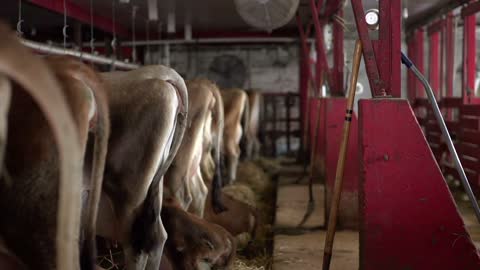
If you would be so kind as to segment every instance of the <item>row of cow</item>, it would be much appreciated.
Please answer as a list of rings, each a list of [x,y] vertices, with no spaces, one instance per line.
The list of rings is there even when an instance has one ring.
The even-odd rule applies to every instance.
[[[205,79],[196,79],[185,82],[174,70],[164,66],[147,66],[128,72],[97,73],[90,67],[77,60],[63,56],[38,57],[22,46],[14,34],[5,25],[0,25],[0,164],[0,269],[34,269],[38,270],[63,269],[92,270],[96,268],[96,240],[98,236],[121,243],[125,258],[125,265],[127,270],[200,269],[205,266],[215,269],[228,269],[232,264],[236,250],[236,235],[246,232],[255,233],[260,222],[257,210],[222,193],[222,187],[234,182],[242,148],[248,159],[259,154],[259,144],[256,136],[261,95],[257,92],[248,92],[238,89],[220,90],[214,83]]]

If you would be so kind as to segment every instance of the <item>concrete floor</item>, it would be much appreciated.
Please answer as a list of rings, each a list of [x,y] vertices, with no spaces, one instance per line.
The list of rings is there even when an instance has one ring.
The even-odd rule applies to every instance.
[[[286,179],[280,179],[277,196],[277,208],[275,226],[280,232],[275,235],[274,242],[274,247],[273,270],[291,270],[295,269],[310,270],[316,270],[321,269],[323,257],[323,247],[326,233],[325,230],[317,230],[298,235],[295,228],[302,219],[308,204],[308,189],[306,185],[293,185],[294,178]],[[345,270],[352,269],[358,269],[358,247],[359,243],[358,236],[358,232],[352,231],[339,231],[336,235],[331,268],[332,270],[341,269]],[[314,190],[316,205],[315,210],[311,217],[305,224],[304,228],[312,228],[324,225],[324,200],[323,191],[324,187],[320,184],[316,184]]]
[[[302,218],[308,203],[308,189],[306,185],[297,185],[293,184],[296,178],[292,176],[286,176],[280,178],[277,196],[277,208],[275,226],[278,229],[274,239],[274,247],[273,270],[291,270],[295,269],[310,270],[316,270],[321,269],[323,258],[323,248],[326,230],[319,230],[307,232],[299,232],[295,228]],[[355,270],[359,269],[359,235],[357,231],[339,231],[336,234],[332,260],[330,269],[335,270]],[[473,240],[478,248],[480,248],[480,226],[468,202],[457,200],[457,204],[464,220],[466,226]],[[315,184],[316,205],[316,209],[312,216],[304,227],[315,227],[324,225],[324,197],[323,191],[324,187],[320,184]]]

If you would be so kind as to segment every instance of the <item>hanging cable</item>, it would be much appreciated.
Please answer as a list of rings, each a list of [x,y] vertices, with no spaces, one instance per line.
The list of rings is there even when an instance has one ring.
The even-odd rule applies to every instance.
[[[112,22],[113,28],[112,35],[113,35],[111,43],[112,54],[111,55],[112,63],[110,67],[111,72],[116,70],[116,66],[112,64],[116,61],[117,57],[117,52],[116,48],[117,44],[116,29],[116,14],[115,1],[117,0],[112,0]]]
[[[22,0],[19,0],[18,3],[18,18],[16,30],[17,30],[17,34],[20,38],[24,34],[22,30],[22,24],[24,20],[22,18]]]
[[[93,0],[90,0],[90,46],[91,52],[93,55],[95,50],[95,46],[94,41],[95,43],[94,34],[94,26],[93,28],[94,22],[93,5]]]
[[[152,60],[150,49],[150,44],[149,44],[150,39],[149,28],[149,21],[147,18],[146,23],[146,38],[147,42],[146,49],[146,55],[149,57],[146,60],[148,59],[148,64],[150,64],[152,63],[151,59]]]
[[[136,49],[136,38],[135,25],[137,8],[138,8],[137,6],[133,6],[132,9],[132,61],[134,64],[137,60]]]
[[[68,39],[67,30],[68,27],[67,22],[67,11],[66,0],[63,0],[64,18],[64,24],[62,29],[63,39],[63,45],[64,49],[66,49],[67,43],[67,37]]]
[[[113,37],[111,42],[112,52],[115,57],[116,57],[116,47],[117,43],[116,30],[116,15],[115,4],[115,0],[112,0],[112,15],[113,33]]]

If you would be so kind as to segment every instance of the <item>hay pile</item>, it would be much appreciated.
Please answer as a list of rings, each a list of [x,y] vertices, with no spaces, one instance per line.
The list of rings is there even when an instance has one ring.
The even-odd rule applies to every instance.
[[[239,164],[237,179],[230,191],[234,193],[238,190],[238,194],[227,193],[231,196],[241,201],[252,205],[249,201],[254,198],[255,204],[261,215],[261,227],[256,238],[249,247],[241,246],[237,253],[237,259],[233,267],[234,270],[267,270],[271,269],[272,262],[273,242],[273,235],[272,226],[275,207],[275,184],[272,180],[272,177],[278,170],[280,166],[271,160],[263,159],[259,162],[248,161]]]
[[[239,184],[235,184],[225,187],[222,189],[223,193],[230,197],[234,199],[245,203],[253,207],[257,207],[257,198],[253,190],[248,186],[244,184],[238,183]]]

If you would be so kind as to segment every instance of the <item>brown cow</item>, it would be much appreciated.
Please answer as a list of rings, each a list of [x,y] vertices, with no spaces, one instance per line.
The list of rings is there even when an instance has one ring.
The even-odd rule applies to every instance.
[[[210,204],[207,205],[205,209],[205,220],[220,225],[233,235],[237,236],[243,233],[249,233],[251,237],[251,241],[255,239],[258,232],[261,220],[257,209],[247,204],[233,198],[223,193],[221,199],[225,206],[228,210],[218,214],[213,211]]]
[[[100,78],[96,72],[84,64],[72,58],[68,57],[51,56],[46,58],[47,63],[52,69],[58,80],[66,91],[66,96],[76,123],[79,128],[80,139],[85,152],[84,161],[84,180],[83,197],[87,197],[86,204],[86,210],[82,211],[82,218],[81,222],[83,238],[79,239],[83,242],[81,253],[81,269],[94,269],[96,257],[96,227],[98,208],[102,187],[110,128],[110,124],[106,91]],[[95,135],[90,138],[89,133]]]
[[[249,102],[249,107],[250,111],[249,114],[249,118],[246,130],[246,159],[254,159],[258,158],[260,151],[260,142],[258,138],[259,127],[260,115],[261,113],[262,95],[258,90],[251,90],[247,91]]]
[[[201,170],[202,176],[206,184],[210,188],[211,196],[211,206],[216,214],[227,210],[221,199],[221,189],[223,185],[221,166],[216,166],[216,164],[221,164],[221,157],[223,144],[224,124],[224,105],[220,90],[215,83],[208,80],[202,80],[202,82],[212,93],[215,99],[215,105],[212,111],[212,116],[209,122],[205,126],[203,138],[203,151],[201,163]]]
[[[183,80],[174,70],[163,66],[146,66],[133,71],[105,73],[103,77],[109,87],[108,92],[112,132],[110,138],[97,229],[99,235],[106,238],[119,241],[122,245],[126,259],[127,270],[147,269],[158,270],[165,241],[167,236],[160,217],[160,212],[162,205],[163,177],[178,149],[185,130],[188,105],[187,89]]]
[[[242,126],[245,127],[249,117],[248,98],[246,92],[240,89],[229,89],[221,91],[224,104],[224,109],[225,121],[223,141],[223,150],[225,157],[227,173],[226,184],[231,184],[236,178],[237,170],[240,154],[240,147],[241,139],[244,139]]]
[[[0,176],[2,175],[2,171],[4,163],[3,159],[4,157],[5,148],[7,140],[7,120],[8,110],[10,105],[11,91],[11,86],[10,82],[7,77],[0,74]]]
[[[187,128],[185,132],[184,138],[176,155],[172,163],[165,176],[164,191],[164,196],[168,198],[173,197],[179,202],[183,209],[195,214],[201,218],[203,215],[208,189],[205,185],[200,172],[200,162],[202,157],[203,143],[203,134],[207,122],[211,121],[212,109],[214,106],[215,100],[209,89],[204,86],[201,81],[187,81],[187,85],[189,100],[189,114],[187,120]]]
[[[165,199],[161,215],[167,231],[169,235],[166,245],[166,255],[173,269],[178,270],[191,270],[200,269],[202,263],[210,266],[214,269],[229,269],[234,260],[236,249],[235,239],[224,229],[218,225],[209,223],[202,219],[181,209],[178,203],[173,199]]]
[[[6,218],[0,220],[0,236],[2,244],[0,249],[14,255],[30,269],[80,269],[79,247],[81,196],[81,146],[82,142],[77,134],[79,129],[74,120],[65,97],[69,95],[68,89],[59,85],[47,64],[34,56],[19,43],[14,34],[8,30],[4,25],[0,25],[0,35],[2,39],[0,46],[0,72],[14,81],[8,120],[8,142],[5,152],[5,165],[0,183],[0,209]]]
[[[210,222],[220,225],[226,229],[235,236],[245,232],[251,233],[252,239],[254,239],[260,222],[257,210],[250,206],[226,195],[221,192],[220,200],[225,207],[225,211],[219,212],[214,211],[213,200],[207,199],[207,204],[205,208],[205,219]],[[211,91],[216,96],[217,104],[222,106],[217,107],[214,114],[215,121],[211,121],[211,129],[204,129],[211,132],[205,134],[204,147],[204,154],[202,157],[202,175],[207,187],[211,187],[215,177],[213,172],[218,171],[221,166],[219,157],[221,153],[222,140],[224,116],[223,111],[223,100],[217,87],[210,87]],[[219,158],[212,158],[212,153],[211,149],[214,149],[213,153]],[[215,192],[209,192],[209,196],[214,196]],[[214,138],[209,140],[208,138]]]

